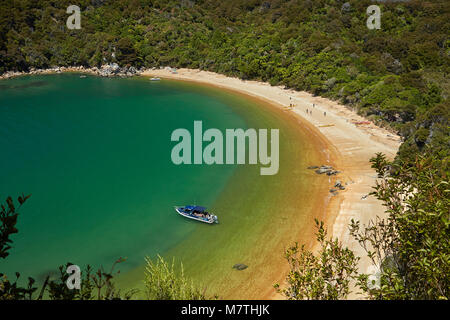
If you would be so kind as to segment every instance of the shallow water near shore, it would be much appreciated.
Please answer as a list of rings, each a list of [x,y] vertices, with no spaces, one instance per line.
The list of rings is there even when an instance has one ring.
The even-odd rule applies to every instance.
[[[312,209],[319,208],[312,194],[322,192],[322,184],[303,168],[319,159],[320,155],[296,120],[281,111],[275,111],[262,103],[224,90],[175,81],[150,82],[147,78],[109,79],[88,76],[82,79],[76,73],[16,78],[0,82],[0,146],[3,155],[0,159],[0,198],[16,197],[22,193],[33,195],[20,211],[18,230],[10,256],[0,263],[0,271],[12,277],[15,271],[42,280],[46,274],[56,273],[59,265],[69,262],[83,266],[87,265],[108,267],[119,257],[128,257],[127,261],[119,265],[121,272],[118,282],[120,288],[142,287],[144,256],[154,257],[157,253],[182,261],[188,275],[222,297],[257,298],[256,292],[274,290],[266,285],[275,277],[283,255],[282,249],[299,238],[309,239],[313,215],[321,215]],[[280,170],[276,176],[259,176],[260,165],[187,165],[175,166],[170,159],[171,150],[175,143],[170,141],[170,134],[177,128],[193,129],[193,120],[202,120],[205,128],[276,128],[280,129]],[[193,203],[210,207],[219,217],[220,223],[212,226],[184,219],[175,213],[173,206]],[[247,263],[250,267],[242,272],[231,269],[235,263]]]

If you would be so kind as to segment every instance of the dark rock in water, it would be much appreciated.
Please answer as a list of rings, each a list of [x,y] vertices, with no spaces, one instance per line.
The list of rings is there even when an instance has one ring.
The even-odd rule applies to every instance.
[[[239,270],[243,270],[247,268],[248,268],[248,266],[244,264],[239,263],[237,264],[236,264],[232,267],[235,269]]]
[[[316,166],[311,166],[307,167],[307,169],[317,169],[320,167]]]
[[[335,175],[338,173],[340,173],[340,171],[334,170],[332,166],[321,165],[315,172],[318,174],[322,174],[326,173],[328,176]],[[311,166],[307,168],[310,169],[315,169],[318,167],[314,166]]]

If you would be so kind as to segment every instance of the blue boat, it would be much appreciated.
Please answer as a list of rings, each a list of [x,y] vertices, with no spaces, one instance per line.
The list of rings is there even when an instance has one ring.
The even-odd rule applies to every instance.
[[[205,207],[189,205],[185,206],[175,206],[175,211],[184,217],[202,222],[210,224],[214,223],[218,223],[218,219],[216,215],[207,212]]]

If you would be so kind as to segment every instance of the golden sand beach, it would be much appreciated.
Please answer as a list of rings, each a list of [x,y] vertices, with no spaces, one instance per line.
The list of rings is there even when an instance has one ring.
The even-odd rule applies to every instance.
[[[349,236],[348,225],[351,219],[359,220],[363,225],[377,216],[384,217],[384,208],[378,200],[370,196],[366,197],[374,185],[376,180],[375,172],[370,166],[369,160],[376,152],[382,152],[392,159],[395,155],[401,142],[400,137],[385,129],[376,126],[346,107],[334,101],[312,95],[306,92],[291,90],[257,81],[246,81],[210,72],[190,69],[178,69],[175,73],[171,68],[146,70],[142,75],[146,76],[202,83],[233,91],[265,101],[277,108],[288,110],[292,117],[296,117],[302,130],[306,131],[315,136],[318,142],[317,147],[329,150],[324,153],[341,173],[337,178],[330,179],[330,188],[336,179],[346,183],[346,189],[326,203],[326,223],[329,229],[329,234],[340,239],[344,245],[355,251],[358,255],[362,257],[359,266],[361,272],[366,272],[371,265],[360,246]],[[282,263],[272,272],[266,273],[265,279],[259,279],[270,289],[274,282],[282,280],[288,271],[286,263]],[[265,292],[259,292],[258,297],[266,299],[278,299],[283,298],[268,288]],[[299,235],[298,242],[310,242],[313,238],[311,233]],[[325,204],[318,198],[317,205],[317,212],[321,212],[320,206]],[[248,292],[246,296],[255,297],[256,293]],[[354,294],[349,298],[360,298]]]

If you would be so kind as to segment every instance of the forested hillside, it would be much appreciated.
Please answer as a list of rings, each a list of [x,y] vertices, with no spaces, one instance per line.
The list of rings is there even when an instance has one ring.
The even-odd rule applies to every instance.
[[[441,159],[449,157],[450,143],[449,137],[450,47],[450,0],[397,2],[361,0],[229,0],[225,1],[205,0],[1,0],[0,11],[0,73],[11,70],[25,71],[32,67],[43,68],[54,66],[98,66],[111,62],[139,67],[155,67],[166,66],[196,68],[213,71],[246,79],[256,79],[328,97],[357,108],[360,112],[376,122],[387,124],[402,135],[405,141],[399,152],[400,157],[412,160],[417,152],[430,149]],[[382,14],[380,30],[368,30],[366,8],[372,4],[379,4]],[[68,5],[77,4],[81,9],[81,30],[69,30],[66,25]]]

